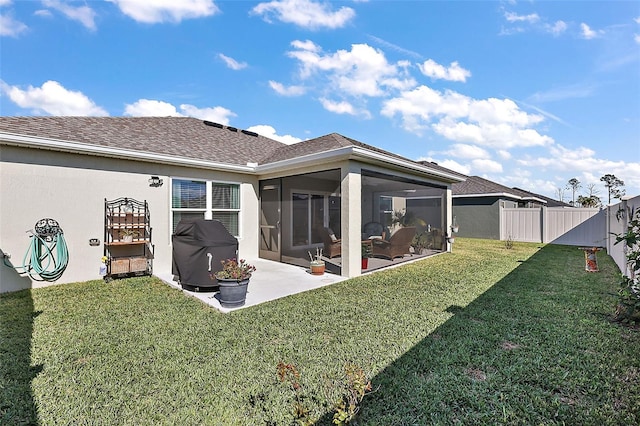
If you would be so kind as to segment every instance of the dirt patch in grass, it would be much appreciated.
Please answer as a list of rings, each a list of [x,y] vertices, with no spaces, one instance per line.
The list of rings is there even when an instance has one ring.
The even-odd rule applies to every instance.
[[[507,350],[514,350],[520,348],[520,345],[512,342],[506,341],[504,341],[500,346],[502,349]]]
[[[486,375],[482,370],[475,368],[467,368],[466,373],[472,380],[477,381],[485,381],[486,379]]]

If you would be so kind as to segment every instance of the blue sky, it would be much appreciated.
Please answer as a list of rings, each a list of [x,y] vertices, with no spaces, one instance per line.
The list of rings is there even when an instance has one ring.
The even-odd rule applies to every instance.
[[[0,115],[192,116],[250,130],[290,143],[335,132],[415,160],[428,159],[455,170],[557,198],[558,192],[574,176],[583,184],[578,194],[586,194],[591,183],[605,202],[607,197],[599,178],[608,172],[625,181],[627,194],[640,195],[640,2],[636,1],[339,1],[292,0],[257,2],[243,1],[179,0],[34,1],[0,0]],[[571,199],[571,191],[565,190],[565,200]]]

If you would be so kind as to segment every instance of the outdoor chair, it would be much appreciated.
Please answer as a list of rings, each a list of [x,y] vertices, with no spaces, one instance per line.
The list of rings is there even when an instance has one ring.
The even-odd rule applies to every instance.
[[[372,237],[380,237],[384,240],[389,240],[390,234],[389,229],[378,222],[367,222],[363,227],[362,240],[368,239]]]
[[[414,237],[416,234],[416,227],[404,227],[397,230],[389,239],[389,241],[379,240],[373,240],[373,257],[384,257],[392,260],[397,257],[401,257],[410,252],[410,247]]]
[[[322,237],[324,245],[324,256],[331,258],[338,256],[341,256],[341,240],[336,238],[332,230],[328,228],[323,228]]]

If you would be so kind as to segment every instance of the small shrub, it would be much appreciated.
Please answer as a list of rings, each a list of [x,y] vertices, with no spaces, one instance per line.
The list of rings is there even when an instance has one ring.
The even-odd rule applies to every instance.
[[[629,217],[626,233],[616,235],[616,244],[624,243],[627,249],[626,259],[627,261],[627,271],[622,276],[618,293],[618,297],[617,304],[614,316],[615,320],[633,325],[640,320],[640,283],[638,282],[640,277],[640,210],[629,209],[627,213]]]
[[[312,426],[316,421],[310,416],[310,409],[306,406],[305,401],[306,397],[300,383],[300,374],[295,365],[293,364],[286,364],[280,361],[277,367],[277,373],[279,381],[283,383],[288,383],[295,396],[293,411],[293,414],[296,424],[303,426]]]
[[[509,235],[505,241],[505,248],[509,250],[510,250],[513,248],[514,244],[511,233]]]
[[[352,363],[345,364],[345,373],[340,381],[332,381],[328,383],[330,389],[325,389],[327,396],[337,391],[341,394],[340,399],[334,404],[333,408],[335,412],[333,418],[333,424],[344,426],[353,420],[359,411],[359,406],[365,395],[371,392],[371,383],[367,378],[362,368]],[[293,403],[293,414],[296,424],[301,425],[313,425],[315,421],[310,414],[310,409],[306,406],[305,401],[307,397],[304,392],[300,383],[300,374],[295,365],[280,362],[277,367],[277,373],[279,381],[283,383],[288,383],[295,396]]]
[[[337,425],[342,426],[352,421],[359,411],[361,402],[365,396],[372,391],[371,382],[367,379],[363,370],[358,366],[352,363],[347,363],[345,367],[344,387],[342,400],[338,401],[335,406],[335,413],[333,419],[333,423]]]

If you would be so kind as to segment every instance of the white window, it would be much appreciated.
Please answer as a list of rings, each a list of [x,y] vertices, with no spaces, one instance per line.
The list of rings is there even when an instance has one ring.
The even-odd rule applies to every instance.
[[[174,230],[180,220],[193,218],[216,219],[223,223],[229,232],[234,236],[239,237],[240,193],[240,185],[236,183],[228,183],[180,179],[172,179],[172,225]]]

